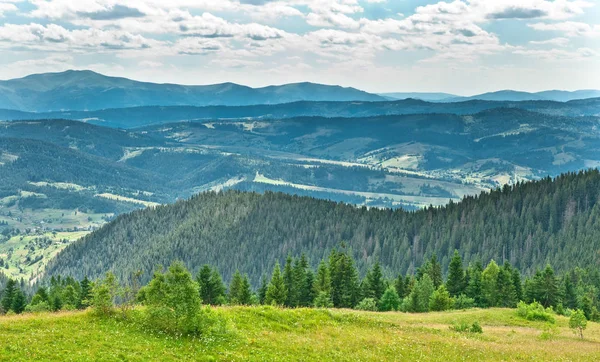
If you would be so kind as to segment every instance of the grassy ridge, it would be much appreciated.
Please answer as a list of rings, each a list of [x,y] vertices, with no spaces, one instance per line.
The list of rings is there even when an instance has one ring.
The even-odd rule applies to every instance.
[[[106,361],[142,361],[155,360],[176,361],[199,360],[280,360],[284,361],[299,360],[311,361],[338,360],[376,361],[385,360],[442,360],[446,361],[465,360],[545,360],[600,360],[600,324],[589,323],[584,340],[578,339],[568,327],[568,319],[558,316],[554,329],[549,338],[544,338],[547,323],[526,321],[517,317],[514,309],[491,309],[422,314],[376,313],[339,310],[298,309],[290,310],[267,307],[223,307],[212,310],[218,317],[226,321],[226,331],[199,339],[177,338],[147,333],[134,323],[113,319],[98,319],[86,312],[66,312],[57,314],[23,315],[0,318],[0,360],[21,361],[44,361],[57,359],[79,361],[97,360]],[[451,331],[449,325],[463,321],[469,323],[480,321],[484,334],[468,334]]]

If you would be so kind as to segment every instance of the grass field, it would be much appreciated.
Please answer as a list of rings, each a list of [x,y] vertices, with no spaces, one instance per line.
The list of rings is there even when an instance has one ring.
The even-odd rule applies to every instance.
[[[554,329],[549,331],[546,323],[526,321],[516,316],[516,311],[508,309],[473,310],[423,314],[385,313],[362,312],[347,310],[327,310],[305,309],[287,310],[268,307],[224,307],[212,309],[219,319],[226,321],[224,330],[199,338],[165,336],[145,331],[135,323],[118,319],[99,319],[86,312],[65,312],[56,314],[25,315],[0,317],[0,361],[48,361],[53,360],[76,361],[190,361],[194,360],[259,361],[476,361],[484,360],[499,361],[600,361],[600,324],[589,322],[584,341],[577,338],[568,327],[568,318],[558,317]],[[469,323],[477,321],[483,326],[483,334],[461,333],[450,329],[451,324],[462,321]]]

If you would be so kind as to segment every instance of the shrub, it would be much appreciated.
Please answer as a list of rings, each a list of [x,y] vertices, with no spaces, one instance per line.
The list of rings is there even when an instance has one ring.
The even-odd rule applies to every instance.
[[[583,330],[586,329],[587,325],[587,320],[584,313],[580,310],[576,310],[572,312],[569,322],[569,327],[573,329],[576,334],[577,332],[582,340],[583,338]]]
[[[454,309],[466,309],[473,308],[474,306],[474,299],[468,297],[464,294],[462,294],[460,295],[454,299]]]
[[[113,314],[114,310],[114,297],[115,299],[118,284],[114,275],[109,272],[104,280],[102,280],[96,283],[92,291],[92,299],[91,304],[96,315],[103,317]]]
[[[394,287],[389,287],[384,293],[381,298],[379,302],[379,311],[397,311],[400,309],[400,305],[401,301]]]
[[[42,301],[35,304],[30,304],[25,307],[25,312],[30,313],[39,313],[51,311],[51,308],[48,302],[44,301]]]
[[[440,285],[434,292],[431,296],[429,304],[429,309],[432,311],[444,311],[450,309],[452,305],[452,300],[449,293],[444,285]]]
[[[364,298],[355,308],[355,309],[365,311],[377,311],[378,309],[377,303],[374,298]]]
[[[145,298],[147,307],[147,322],[150,327],[164,332],[176,334],[197,334],[201,332],[201,303],[198,284],[193,280],[192,276],[181,262],[174,262],[169,268],[166,273],[159,272],[155,272],[154,277],[145,289]]]
[[[517,315],[528,320],[535,321],[545,321],[551,323],[555,323],[555,319],[552,313],[552,308],[545,309],[540,303],[536,302],[530,304],[520,301],[517,306]]]
[[[314,303],[314,307],[319,308],[331,308],[333,307],[333,303],[330,294],[322,291],[323,292],[319,292],[318,296],[315,299]]]
[[[455,323],[449,327],[451,330],[462,333],[476,333],[480,334],[483,333],[482,327],[481,326],[478,321],[473,322],[470,326],[466,321],[463,321],[459,323]]]

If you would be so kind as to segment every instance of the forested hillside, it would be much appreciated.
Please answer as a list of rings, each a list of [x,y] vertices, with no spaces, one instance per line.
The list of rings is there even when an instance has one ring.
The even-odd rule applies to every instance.
[[[549,263],[562,272],[578,266],[587,267],[600,264],[600,172],[592,171],[564,174],[553,180],[549,178],[533,182],[520,183],[477,196],[467,197],[461,202],[414,212],[398,210],[358,208],[354,206],[276,193],[257,194],[234,191],[200,194],[187,201],[138,211],[119,217],[114,221],[70,246],[48,265],[47,275],[67,275],[96,278],[111,269],[122,279],[141,268],[147,281],[157,264],[168,265],[172,260],[179,259],[195,272],[202,264],[209,263],[219,268],[228,280],[237,268],[246,271],[255,285],[276,261],[282,261],[289,254],[306,253],[312,266],[327,255],[332,248],[340,245],[350,249],[361,272],[379,260],[389,275],[413,271],[435,252],[445,270],[455,248],[460,251],[466,263],[479,259],[486,264],[491,258],[501,263],[507,260],[525,274],[530,274]]]

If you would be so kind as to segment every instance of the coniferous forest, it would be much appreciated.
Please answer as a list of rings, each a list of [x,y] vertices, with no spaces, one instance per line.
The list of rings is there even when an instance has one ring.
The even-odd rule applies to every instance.
[[[204,193],[171,205],[153,207],[123,215],[99,230],[85,237],[60,253],[48,266],[47,277],[60,275],[96,279],[111,271],[123,282],[135,271],[141,270],[141,282],[148,282],[157,265],[168,265],[174,260],[180,260],[195,274],[205,263],[216,266],[226,280],[230,280],[237,269],[248,275],[251,285],[258,286],[260,279],[277,262],[283,264],[287,255],[306,255],[306,264],[314,268],[334,249],[342,245],[353,260],[361,277],[379,261],[385,277],[412,274],[435,254],[445,276],[456,249],[467,265],[480,261],[484,266],[493,259],[501,266],[508,262],[525,276],[530,276],[550,263],[561,275],[579,267],[598,267],[600,260],[599,248],[600,232],[600,174],[596,169],[537,181],[520,183],[467,198],[460,202],[413,212],[400,210],[358,208],[351,205],[269,192],[261,194],[230,191],[219,193]]]

